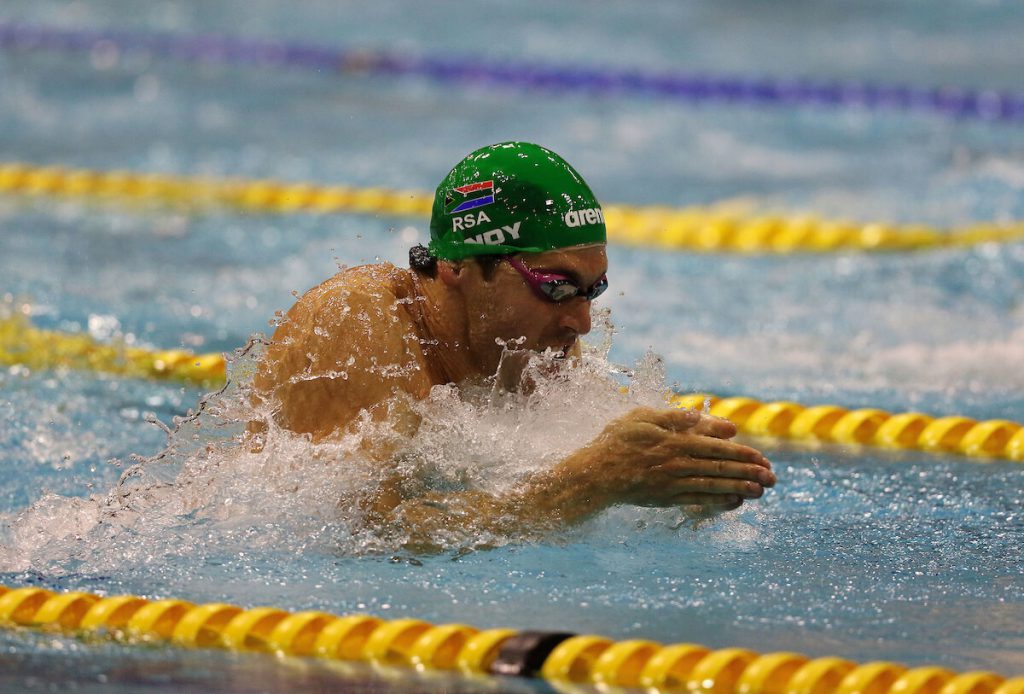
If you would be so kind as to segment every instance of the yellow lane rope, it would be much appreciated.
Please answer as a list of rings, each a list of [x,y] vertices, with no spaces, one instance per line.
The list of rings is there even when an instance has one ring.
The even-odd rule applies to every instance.
[[[772,253],[823,252],[845,250],[876,251],[914,250],[1024,240],[1024,222],[980,223],[945,230],[923,224],[903,225],[822,219],[813,215],[764,214],[755,212],[749,204],[732,201],[710,206],[682,208],[608,205],[604,209],[610,240],[621,244],[714,252]],[[22,162],[0,163],[0,193],[81,198],[132,204],[156,203],[187,207],[218,205],[260,213],[346,213],[422,217],[430,216],[432,195],[419,191],[320,185],[267,180],[197,177],[37,166]]]
[[[70,334],[39,329],[31,325],[23,316],[15,315],[8,318],[0,318],[0,366],[22,366],[32,369],[71,369],[107,373],[126,377],[175,380],[210,387],[222,384],[226,376],[226,360],[221,354],[208,354],[196,355],[184,350],[151,350],[119,344],[104,344],[85,334]]]
[[[1024,694],[1024,677],[1009,679],[995,673],[979,671],[957,673],[941,667],[912,668],[893,662],[856,663],[840,657],[813,658],[793,652],[759,653],[739,647],[714,650],[692,643],[666,645],[646,640],[616,641],[597,635],[547,634],[548,639],[519,640],[526,645],[511,650],[506,647],[525,634],[546,634],[505,629],[480,630],[464,624],[435,625],[416,619],[383,620],[367,615],[338,616],[318,611],[291,612],[271,607],[244,608],[222,603],[198,604],[178,599],[150,600],[132,595],[104,597],[82,592],[58,593],[34,587],[12,589],[0,585],[0,626],[37,628],[77,635],[103,635],[131,643],[165,643],[187,648],[212,648],[353,661],[424,671],[447,671],[473,676],[501,673],[540,676],[556,685],[574,683],[664,691],[759,694],[773,692],[912,694]],[[543,662],[535,673],[523,666],[530,659]]]
[[[709,413],[732,420],[742,433],[751,435],[962,454],[981,461],[998,458],[1024,462],[1024,428],[1018,423],[1002,419],[980,421],[962,416],[935,417],[915,412],[893,414],[880,409],[868,408],[850,410],[836,405],[805,406],[794,402],[763,402],[743,396],[721,398],[706,394],[671,395],[670,404],[693,409],[708,409]],[[176,380],[205,387],[219,387],[226,378],[226,360],[222,354],[194,354],[185,350],[150,350],[118,344],[103,344],[84,334],[69,334],[36,328],[22,315],[16,314],[8,318],[0,318],[0,366],[22,365],[30,369],[71,369],[93,371],[129,377]]]
[[[1018,423],[1000,419],[979,421],[963,416],[934,417],[916,412],[893,414],[876,408],[849,409],[834,405],[807,406],[787,401],[765,402],[742,396],[723,398],[705,394],[672,395],[671,401],[675,406],[701,410],[706,407],[710,413],[733,421],[742,432],[750,435],[788,438],[807,441],[835,442],[968,455],[980,461],[997,458],[1024,461],[1024,428]]]

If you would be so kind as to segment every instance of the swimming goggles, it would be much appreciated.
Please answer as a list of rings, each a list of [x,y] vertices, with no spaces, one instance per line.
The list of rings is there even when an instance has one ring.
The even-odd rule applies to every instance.
[[[581,287],[570,278],[560,274],[534,272],[527,267],[517,258],[513,256],[505,256],[508,263],[521,275],[540,298],[555,302],[563,302],[581,295],[589,301],[594,300],[608,288],[608,281],[606,275],[602,275],[594,284],[587,288]]]

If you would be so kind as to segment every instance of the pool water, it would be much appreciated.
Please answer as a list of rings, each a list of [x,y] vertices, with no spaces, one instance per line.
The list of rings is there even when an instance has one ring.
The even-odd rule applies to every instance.
[[[532,629],[555,629],[726,646],[1024,674],[1023,470],[1018,463],[849,446],[753,441],[774,461],[780,483],[761,499],[711,521],[694,523],[675,511],[618,507],[574,530],[537,540],[503,536],[495,549],[465,553],[457,537],[438,555],[415,555],[361,531],[337,504],[364,471],[331,463],[348,454],[280,437],[266,456],[237,451],[248,356],[232,364],[232,386],[169,437],[151,418],[170,424],[199,408],[202,389],[79,372],[0,370],[0,584],[217,601]],[[663,100],[439,84],[423,78],[191,64],[149,56],[0,51],[0,160],[94,168],[278,179],[429,190],[463,154],[485,143],[518,138],[545,144],[574,163],[604,202],[682,206],[743,197],[766,209],[946,226],[1024,218],[1024,129],[1019,124],[850,108],[671,103]],[[746,256],[610,247],[610,290],[596,304],[611,313],[586,370],[537,397],[511,402],[484,397],[424,403],[439,423],[412,446],[419,459],[445,459],[435,475],[501,490],[588,440],[611,418],[667,389],[1024,421],[1024,243],[907,253]],[[412,53],[667,71],[814,77],[1021,90],[1023,17],[1013,2],[842,2],[710,3],[481,3],[315,2],[64,2],[7,0],[1,19],[61,26],[229,34]],[[427,238],[423,219],[152,208],[0,195],[0,311],[25,313],[40,327],[157,347],[233,353],[305,291],[343,266],[385,260],[403,265],[406,248]],[[227,654],[132,649],[5,631],[9,684],[75,682],[82,686],[215,686],[225,672],[236,685],[315,687],[340,673]],[[346,672],[349,685],[390,686],[379,673]],[[429,690],[470,685],[428,679],[409,685]]]

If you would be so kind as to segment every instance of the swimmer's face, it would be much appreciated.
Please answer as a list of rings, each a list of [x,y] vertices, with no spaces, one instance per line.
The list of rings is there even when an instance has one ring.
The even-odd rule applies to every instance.
[[[591,302],[581,295],[561,302],[553,302],[539,297],[522,275],[505,260],[496,266],[490,280],[484,279],[480,266],[474,262],[467,263],[468,276],[464,285],[470,349],[481,372],[487,375],[495,373],[502,351],[501,343],[519,343],[521,349],[541,351],[549,348],[553,351],[567,353],[576,345],[577,339],[591,330]],[[607,272],[607,259],[604,245],[597,245],[582,248],[552,251],[517,256],[532,272],[563,275],[585,289],[592,286]]]

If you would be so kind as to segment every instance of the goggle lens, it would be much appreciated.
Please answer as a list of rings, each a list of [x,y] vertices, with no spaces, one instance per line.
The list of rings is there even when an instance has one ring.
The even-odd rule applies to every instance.
[[[553,301],[558,302],[564,301],[576,297],[580,292],[579,287],[570,281],[566,280],[554,280],[540,283],[540,288],[547,297]]]
[[[540,273],[532,271],[516,258],[510,256],[505,258],[513,268],[518,271],[532,288],[542,297],[554,302],[563,302],[581,295],[591,302],[602,294],[608,288],[608,281],[606,275],[602,275],[593,285],[587,288],[583,288],[570,279],[554,273]]]
[[[580,295],[585,296],[590,302],[605,292],[608,286],[608,281],[606,277],[602,277],[589,288],[585,290],[570,280],[553,280],[542,282],[538,285],[542,292],[551,300],[557,302],[565,301]]]
[[[608,281],[606,276],[602,276],[587,292],[587,298],[592,301],[605,292],[608,287]]]

